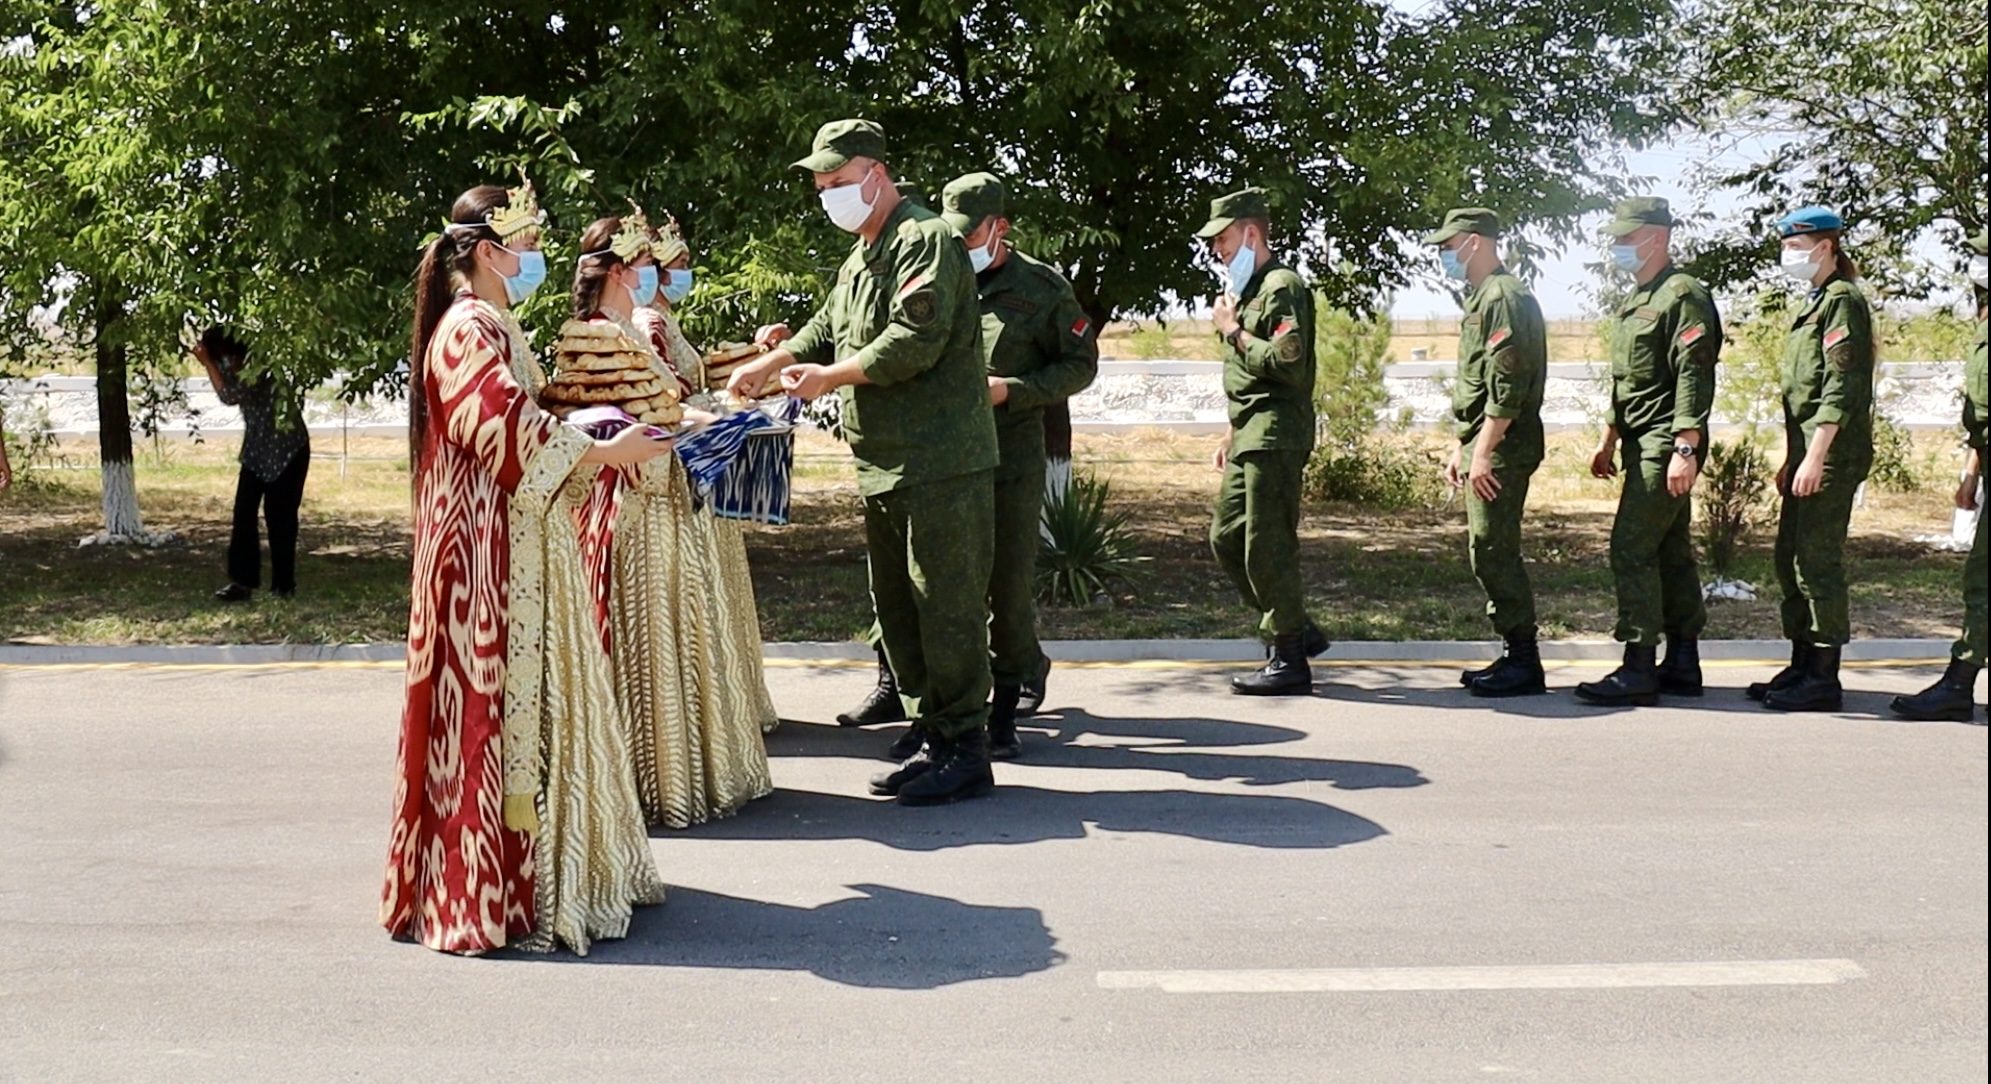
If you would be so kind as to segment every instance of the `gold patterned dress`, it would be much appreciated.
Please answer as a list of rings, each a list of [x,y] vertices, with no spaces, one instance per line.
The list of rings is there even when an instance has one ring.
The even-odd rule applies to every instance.
[[[664,456],[636,470],[604,475],[582,517],[587,563],[594,569],[612,658],[616,692],[633,727],[632,754],[637,791],[650,824],[682,829],[730,814],[772,790],[758,704],[745,684],[728,635],[712,517],[695,509],[689,477],[676,456]],[[619,325],[639,344],[649,340],[633,326]]]
[[[705,513],[710,522],[718,571],[713,605],[718,614],[725,643],[724,663],[729,671],[728,683],[751,698],[756,718],[763,731],[773,731],[780,721],[765,680],[761,631],[745,541],[745,526],[738,521]],[[642,308],[635,313],[636,326],[689,395],[715,391],[707,386],[702,358],[682,332],[672,314],[653,308]]]
[[[449,308],[426,351],[424,380],[411,393],[427,395],[430,430],[414,481],[416,502],[406,692],[381,922],[394,934],[442,951],[476,954],[507,946],[541,952],[562,944],[583,955],[595,939],[624,936],[635,904],[662,902],[663,894],[628,767],[629,743],[601,645],[573,516],[597,472],[580,464],[592,441],[534,406],[539,367],[511,314],[465,293]]]

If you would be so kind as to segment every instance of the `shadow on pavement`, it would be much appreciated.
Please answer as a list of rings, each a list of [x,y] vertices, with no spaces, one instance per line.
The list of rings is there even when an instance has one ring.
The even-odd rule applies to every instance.
[[[1194,748],[1253,745],[1253,741],[1224,740],[1228,731],[1291,734],[1277,741],[1299,740],[1304,734],[1283,728],[1207,719],[1131,719],[1098,717],[1075,709],[1046,717],[1041,715],[1020,725],[1025,761],[1030,765],[1106,770],[1140,770],[1174,772],[1198,781],[1233,781],[1252,786],[1272,786],[1301,782],[1323,782],[1343,790],[1418,787],[1429,782],[1416,768],[1395,764],[1258,754],[1240,755],[1181,751]],[[1137,740],[1144,744],[1078,744],[1075,739],[1088,735]],[[1036,732],[1044,729],[1052,731],[1049,737]]]
[[[671,889],[663,907],[638,908],[627,939],[597,942],[588,956],[508,954],[502,958],[520,962],[709,968],[731,970],[806,971],[841,985],[879,989],[932,989],[966,982],[1024,976],[1057,966],[1065,960],[1039,909],[987,906],[879,885],[848,885],[861,896],[813,907],[797,907],[687,889]]]
[[[1177,790],[1072,792],[1001,784],[1004,768],[997,766],[998,787],[991,796],[953,807],[907,810],[887,800],[780,788],[739,816],[697,828],[695,839],[796,841],[863,839],[907,851],[934,851],[974,845],[1012,845],[1087,837],[1089,827],[1110,833],[1151,833],[1269,849],[1329,849],[1372,840],[1387,833],[1381,825],[1335,807],[1299,798],[1268,795],[1236,795]]]

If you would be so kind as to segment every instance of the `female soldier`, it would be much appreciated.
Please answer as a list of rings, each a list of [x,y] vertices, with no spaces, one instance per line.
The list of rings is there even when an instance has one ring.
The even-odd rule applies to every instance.
[[[1783,272],[1810,287],[1809,299],[1791,325],[1781,365],[1787,453],[1776,479],[1782,503],[1774,558],[1782,593],[1782,624],[1792,647],[1791,664],[1770,681],[1750,686],[1747,695],[1778,711],[1836,711],[1841,708],[1840,655],[1851,634],[1844,550],[1854,498],[1871,467],[1874,358],[1870,305],[1856,281],[1858,271],[1843,250],[1843,218],[1828,208],[1807,206],[1779,220]]]

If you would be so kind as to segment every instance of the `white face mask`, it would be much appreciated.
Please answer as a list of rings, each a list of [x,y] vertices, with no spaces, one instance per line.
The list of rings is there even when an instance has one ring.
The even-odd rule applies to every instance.
[[[1781,253],[1781,268],[1786,275],[1797,281],[1808,284],[1816,278],[1819,266],[1815,258],[1817,248],[1784,248]]]
[[[819,194],[819,198],[826,213],[834,225],[846,232],[857,233],[869,219],[875,201],[865,199],[863,192],[864,184],[869,178],[869,173],[857,182],[823,190]]]
[[[1971,282],[1981,289],[1990,288],[1987,284],[1987,275],[1991,273],[1991,262],[1985,255],[1978,255],[1971,259],[1968,266],[1968,275]]]
[[[970,249],[969,254],[972,268],[975,273],[979,274],[987,270],[993,264],[997,247],[1001,242],[992,229],[988,244]]]

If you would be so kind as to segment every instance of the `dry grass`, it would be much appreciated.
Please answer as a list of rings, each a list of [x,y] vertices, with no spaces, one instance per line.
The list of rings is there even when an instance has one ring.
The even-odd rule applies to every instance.
[[[181,542],[159,550],[77,549],[74,542],[98,526],[96,476],[88,449],[69,450],[70,470],[40,472],[35,485],[0,494],[0,640],[76,643],[195,642],[334,642],[398,639],[405,630],[408,547],[405,459],[398,440],[356,440],[343,476],[336,458],[315,460],[305,508],[300,597],[231,608],[206,597],[221,582],[234,475],[232,445],[165,444],[163,456],[142,451],[138,477],[149,526],[179,530]],[[1112,482],[1115,505],[1128,511],[1146,566],[1109,604],[1045,609],[1042,630],[1048,638],[1247,636],[1253,624],[1208,553],[1205,535],[1217,476],[1208,466],[1211,438],[1151,433],[1079,436],[1079,464]],[[1304,570],[1313,607],[1330,634],[1343,639],[1486,638],[1482,598],[1465,564],[1462,513],[1455,507],[1394,513],[1329,504],[1309,509],[1303,532]],[[799,447],[794,525],[749,534],[765,634],[771,639],[847,639],[869,622],[859,503],[846,450],[812,435]],[[1936,484],[1944,452],[1930,449],[1928,486],[1914,495],[1876,494],[1854,520],[1855,619],[1861,636],[1953,636],[1962,555],[1937,552],[1906,539],[1945,527],[1947,488]],[[1545,633],[1555,636],[1607,637],[1614,619],[1606,546],[1616,489],[1585,477],[1584,440],[1558,438],[1534,488],[1528,546]],[[1775,603],[1717,603],[1710,636],[1775,638]],[[1741,564],[1740,575],[1773,593],[1765,535],[1758,535]]]

